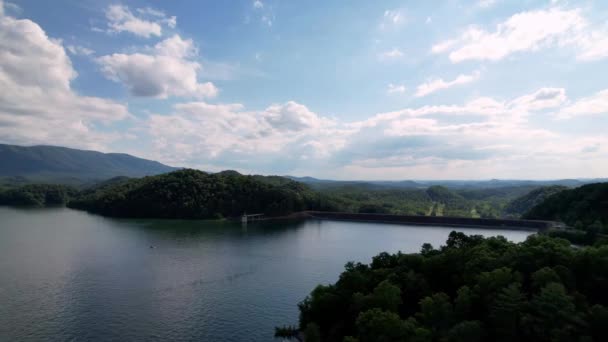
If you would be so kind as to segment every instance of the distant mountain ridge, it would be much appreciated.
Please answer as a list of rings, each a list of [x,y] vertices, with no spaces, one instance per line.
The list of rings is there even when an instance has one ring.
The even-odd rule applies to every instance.
[[[325,187],[335,187],[354,186],[368,188],[390,188],[401,189],[424,188],[436,185],[442,186],[453,189],[457,189],[476,188],[480,189],[485,188],[496,188],[526,186],[555,186],[576,187],[591,183],[606,182],[608,178],[578,179],[533,180],[504,179],[480,180],[397,180],[393,181],[385,180],[338,180],[320,179],[312,177],[299,177],[286,175],[285,177],[308,185],[314,188]]]
[[[155,161],[144,159],[121,153],[104,153],[96,151],[74,149],[65,147],[41,145],[35,146],[23,146],[0,144],[0,177],[8,178],[12,177],[23,178],[34,181],[43,181],[67,183],[76,179],[81,181],[106,179],[119,176],[140,177],[170,172],[178,169]]]

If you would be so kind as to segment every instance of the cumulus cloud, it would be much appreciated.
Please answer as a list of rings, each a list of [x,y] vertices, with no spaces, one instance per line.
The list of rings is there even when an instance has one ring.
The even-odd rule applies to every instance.
[[[66,48],[72,55],[76,55],[89,56],[95,53],[95,51],[86,47],[75,45],[67,45]]]
[[[476,26],[469,26],[458,38],[442,41],[432,46],[431,52],[436,54],[449,52],[449,57],[452,62],[457,63],[469,60],[483,60],[496,61],[518,52],[534,51],[544,48],[555,46],[573,46],[577,52],[577,58],[581,60],[594,60],[608,56],[608,41],[606,37],[607,29],[593,29],[593,25],[582,15],[582,9],[550,8],[546,9],[522,12],[514,15],[503,22],[498,24],[494,30],[485,30]]]
[[[461,105],[425,106],[378,114],[368,119],[346,124],[356,129],[347,137],[348,144],[334,154],[334,160],[341,163],[337,170],[348,173],[351,178],[365,177],[370,178],[406,178],[403,174],[434,178],[451,177],[465,177],[473,175],[507,176],[515,174],[521,177],[534,177],[534,170],[548,169],[562,165],[563,174],[573,175],[585,169],[563,171],[563,164],[588,166],[607,165],[601,158],[602,152],[608,152],[604,147],[608,137],[565,135],[532,125],[526,118],[541,112],[553,113],[566,103],[565,90],[558,88],[543,88],[534,92],[505,101],[499,101],[489,98],[478,98]],[[513,168],[514,162],[518,165],[525,164],[524,169]],[[463,114],[462,119],[454,121],[452,116]],[[581,156],[583,149],[587,154]]]
[[[533,93],[519,97],[511,101],[510,108],[521,109],[525,111],[536,111],[549,108],[559,107],[567,101],[566,93],[564,88],[541,88]]]
[[[155,22],[142,19],[137,17],[131,12],[127,6],[119,5],[110,5],[106,11],[106,17],[108,20],[108,24],[109,32],[129,32],[135,35],[147,38],[153,35],[156,36],[160,36],[162,31],[161,25]]]
[[[161,158],[182,164],[221,163],[231,160],[236,163],[240,160],[256,163],[262,160],[273,161],[297,157],[298,159],[319,158],[344,145],[343,132],[336,128],[335,122],[311,111],[305,106],[292,101],[281,104],[274,104],[263,110],[257,111],[246,110],[242,104],[210,104],[203,102],[192,102],[176,104],[172,114],[168,115],[155,114],[150,117],[148,122],[149,132],[155,143],[155,151]]]
[[[462,74],[458,76],[452,81],[445,81],[442,79],[435,79],[424,83],[419,85],[415,94],[416,97],[422,97],[438,91],[459,85],[470,83],[476,81],[479,77],[480,73],[477,71],[469,75]]]
[[[564,89],[547,87],[505,101],[486,97],[475,98],[462,104],[424,106],[377,114],[367,119],[349,122],[330,119],[314,112],[304,105],[292,101],[271,105],[262,110],[249,110],[240,104],[211,104],[203,102],[177,103],[170,115],[153,114],[147,124],[157,158],[175,164],[197,166],[212,169],[232,168],[270,172],[292,172],[299,170],[303,172],[315,172],[314,165],[323,165],[326,175],[336,177],[346,174],[351,178],[357,176],[371,178],[408,178],[398,174],[396,170],[409,171],[415,176],[458,177],[460,167],[464,176],[480,174],[475,165],[486,168],[481,174],[490,175],[494,172],[513,172],[512,163],[520,163],[526,160],[558,165],[560,158],[578,158],[583,149],[587,159],[599,158],[608,141],[605,137],[566,138],[562,135],[542,127],[534,127],[527,118],[538,113],[553,113],[569,103]],[[572,103],[591,103],[587,98]],[[602,91],[593,97],[603,96]]]
[[[256,9],[260,9],[264,7],[264,6],[263,2],[259,0],[255,0],[253,3],[253,7]]]
[[[152,36],[162,36],[162,24],[170,28],[175,28],[176,24],[176,16],[168,16],[162,11],[148,7],[142,8],[138,8],[137,11],[141,17],[136,16],[127,6],[114,4],[108,7],[105,12],[106,17],[108,21],[108,32],[115,33],[124,32],[128,32],[140,37],[149,38]]]
[[[580,99],[559,111],[556,116],[560,119],[567,119],[580,116],[604,114],[608,114],[608,89],[605,89],[596,93],[591,96]]]
[[[125,105],[101,98],[78,95],[71,87],[71,83],[77,76],[77,72],[73,69],[70,59],[59,40],[49,38],[41,27],[31,20],[17,19],[2,15],[0,19],[0,83],[0,136],[3,142],[25,144],[47,143],[104,149],[107,143],[118,138],[119,134],[102,132],[96,129],[97,125],[125,119],[130,115]]]
[[[156,44],[150,54],[139,53],[129,54],[117,53],[100,57],[96,60],[101,66],[103,74],[110,80],[124,84],[132,95],[137,96],[164,98],[171,96],[206,98],[215,97],[219,91],[212,82],[199,83],[198,76],[203,66],[192,58],[197,56],[198,52],[191,39],[183,39],[177,34]]]

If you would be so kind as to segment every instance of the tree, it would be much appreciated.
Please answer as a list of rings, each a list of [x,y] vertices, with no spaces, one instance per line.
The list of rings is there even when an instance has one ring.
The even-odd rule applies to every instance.
[[[469,287],[465,285],[458,289],[456,298],[454,300],[454,314],[458,319],[465,320],[469,318],[472,312],[473,306],[473,293]]]
[[[376,308],[364,312],[359,315],[356,322],[359,335],[360,342],[400,342],[405,340],[410,336],[414,335],[416,328],[412,321],[405,321],[400,319],[399,315],[392,312],[384,311]]]
[[[415,254],[396,254],[382,253],[369,265],[350,263],[336,284],[318,287],[301,306],[301,330],[311,322],[317,323],[324,341],[340,341],[349,335],[355,341],[472,341],[480,339],[494,341],[605,341],[608,331],[608,291],[608,246],[598,246],[573,248],[567,241],[537,234],[530,236],[525,242],[516,244],[501,238],[474,238],[453,234],[450,246]]]
[[[442,336],[450,326],[452,322],[453,309],[448,296],[444,293],[436,293],[429,297],[426,297],[420,301],[420,312],[417,316],[423,325],[430,328],[435,336]]]
[[[447,340],[450,342],[474,342],[483,340],[483,331],[481,322],[477,321],[463,321],[453,326],[448,332],[447,335]]]
[[[518,340],[519,322],[523,308],[526,302],[524,296],[521,291],[519,283],[512,283],[500,291],[493,304],[490,313],[490,320],[497,339],[500,341],[513,341]]]
[[[392,284],[388,280],[384,280],[374,289],[373,294],[373,298],[374,306],[386,310],[386,311],[397,312],[398,308],[401,303],[401,293],[400,288]]]
[[[537,271],[532,274],[531,279],[532,287],[534,291],[537,291],[544,287],[548,284],[552,282],[561,283],[561,280],[558,274],[554,270],[549,267],[543,267]]]
[[[540,294],[534,296],[530,303],[530,312],[525,315],[522,319],[522,324],[528,337],[536,341],[571,341],[583,335],[584,322],[581,316],[577,311],[572,297],[568,296],[563,285],[558,283],[550,283],[541,289]]]
[[[608,308],[598,304],[596,304],[591,308],[590,312],[590,322],[592,335],[595,341],[608,341]]]
[[[308,323],[304,332],[305,340],[305,342],[319,342],[321,341],[320,330],[318,326],[318,325],[313,322],[309,323]]]

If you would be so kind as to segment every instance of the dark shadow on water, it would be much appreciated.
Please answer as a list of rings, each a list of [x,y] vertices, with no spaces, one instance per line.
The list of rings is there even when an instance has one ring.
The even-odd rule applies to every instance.
[[[192,220],[170,219],[132,219],[103,217],[103,219],[111,222],[112,226],[122,228],[139,230],[159,236],[178,238],[185,238],[189,237],[196,238],[207,236],[221,237],[224,236],[232,238],[238,236],[249,237],[262,236],[267,237],[275,235],[279,235],[295,231],[302,228],[307,225],[310,221],[300,220],[261,221],[259,222],[244,223],[226,220]]]

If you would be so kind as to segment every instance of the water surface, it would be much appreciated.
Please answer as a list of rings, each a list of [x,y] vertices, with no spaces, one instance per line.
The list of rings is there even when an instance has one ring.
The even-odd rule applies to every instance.
[[[228,222],[112,219],[63,208],[26,210],[0,207],[0,340],[13,341],[45,340],[200,341],[271,341],[275,325],[297,324],[297,304],[318,284],[334,283],[347,261],[371,262],[371,257],[381,252],[417,252],[425,241],[439,247],[454,228],[422,227],[386,224],[321,221],[242,225]],[[463,228],[458,230],[469,234],[502,235],[513,241],[523,241],[530,232]]]

